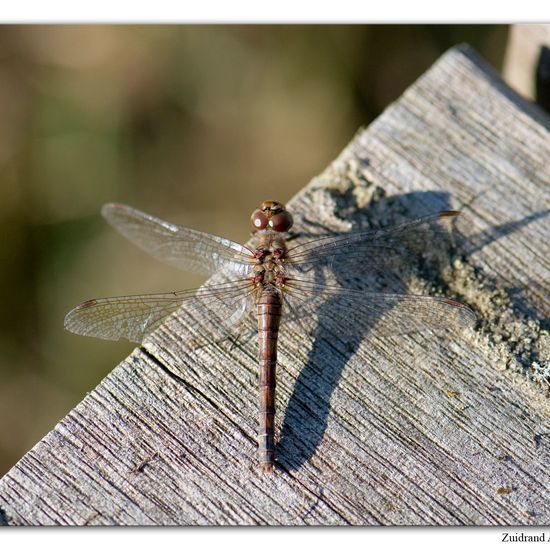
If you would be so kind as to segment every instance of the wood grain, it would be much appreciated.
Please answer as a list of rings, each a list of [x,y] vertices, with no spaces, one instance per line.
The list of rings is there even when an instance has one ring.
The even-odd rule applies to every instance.
[[[409,283],[412,290],[445,295],[470,304],[481,318],[477,327],[446,341],[430,330],[385,336],[374,331],[348,343],[338,329],[319,329],[312,339],[282,331],[277,383],[278,469],[273,475],[260,475],[257,463],[258,374],[255,342],[249,339],[231,347],[221,342],[196,349],[190,343],[210,321],[204,316],[174,315],[117,367],[0,481],[0,520],[9,525],[262,524],[509,525],[550,523],[550,438],[548,388],[550,380],[549,205],[550,120],[534,106],[515,95],[468,47],[452,49],[364,131],[359,132],[337,160],[289,203],[297,223],[309,232],[384,224],[444,209],[463,210],[456,224],[456,246],[451,267],[434,272],[419,269]]]

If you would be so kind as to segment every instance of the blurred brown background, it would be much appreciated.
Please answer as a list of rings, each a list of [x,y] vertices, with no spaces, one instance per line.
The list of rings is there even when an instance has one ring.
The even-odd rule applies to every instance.
[[[179,290],[201,282],[158,263],[116,234],[99,216],[100,205],[109,201],[125,202],[169,220],[242,241],[247,240],[249,212],[263,199],[287,200],[338,155],[360,126],[368,124],[450,46],[467,41],[500,70],[508,31],[506,26],[423,26],[401,25],[367,26],[116,26],[84,26],[0,26],[0,288],[2,309],[0,332],[0,476],[134,348],[130,343],[111,343],[72,335],[63,331],[63,317],[69,309],[84,299],[108,295]]]

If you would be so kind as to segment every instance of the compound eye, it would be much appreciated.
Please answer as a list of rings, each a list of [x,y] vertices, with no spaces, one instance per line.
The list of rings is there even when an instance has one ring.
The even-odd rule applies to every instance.
[[[267,215],[263,212],[258,209],[252,213],[251,218],[251,223],[255,230],[265,230],[268,224],[268,219]]]
[[[271,217],[269,221],[269,225],[274,231],[279,232],[287,232],[291,228],[293,223],[293,219],[290,213],[286,211],[282,211],[282,212],[275,214]]]

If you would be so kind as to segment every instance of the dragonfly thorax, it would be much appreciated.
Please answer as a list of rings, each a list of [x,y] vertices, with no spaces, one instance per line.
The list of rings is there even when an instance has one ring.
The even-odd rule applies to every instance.
[[[284,239],[277,237],[264,235],[253,253],[256,262],[253,268],[253,282],[256,287],[264,287],[267,285],[274,285],[278,287],[282,287],[286,280],[285,268],[284,264],[287,251]]]

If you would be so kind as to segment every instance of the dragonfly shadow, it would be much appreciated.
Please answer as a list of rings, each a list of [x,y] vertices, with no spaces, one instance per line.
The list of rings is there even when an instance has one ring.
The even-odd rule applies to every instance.
[[[467,239],[458,234],[460,254],[465,258],[469,257],[479,250],[495,241],[516,231],[529,224],[545,218],[550,215],[550,209],[546,209],[534,213],[519,220],[498,225],[468,237]],[[529,318],[538,321],[543,329],[547,330],[550,329],[550,320],[545,312],[540,309],[540,304],[528,296],[528,288],[532,290],[536,289],[541,295],[548,291],[539,282],[531,280],[526,287],[515,287],[508,284],[502,285],[514,308]]]
[[[276,451],[279,463],[287,469],[296,470],[311,458],[323,438],[327,426],[330,409],[331,396],[339,381],[343,369],[357,350],[363,339],[359,333],[344,343],[340,340],[335,341],[333,333],[326,326],[320,325],[311,336],[313,344],[305,364],[296,380],[292,393],[285,411],[280,438]],[[333,299],[328,299],[320,308],[319,315],[330,315]],[[365,334],[369,331],[365,326]]]
[[[331,398],[345,367],[384,312],[380,311],[377,318],[372,318],[358,326],[353,316],[335,321],[333,309],[339,297],[335,296],[320,305],[317,312],[319,318],[328,320],[316,326],[311,335],[312,345],[305,364],[296,381],[285,411],[277,451],[278,461],[286,470],[297,470],[314,455],[324,436],[329,420]],[[341,197],[343,207],[342,212],[354,212],[352,221],[355,230],[367,229],[370,220],[382,220],[382,225],[387,225],[397,217],[420,217],[442,210],[450,210],[450,195],[443,192],[418,192],[382,199],[361,210],[349,206],[350,197]],[[549,210],[538,214],[479,235],[467,240],[460,233],[456,236],[453,251],[459,250],[462,256],[466,257],[487,244],[547,214]],[[383,291],[407,294],[406,277],[402,279],[389,279]],[[341,272],[333,266],[333,275],[343,287],[354,287],[348,273]],[[433,264],[427,273],[420,266],[420,273],[428,278],[441,279],[441,273],[434,272]],[[419,258],[411,258],[411,263],[421,266]],[[346,323],[353,323],[353,330],[346,330]]]
[[[482,231],[477,234],[461,240],[461,253],[467,257],[502,237],[510,234],[533,222],[537,221],[546,217],[550,214],[550,209],[546,209],[532,214],[520,220],[509,222],[496,226],[492,227],[487,230]]]
[[[351,315],[334,322],[331,327],[331,321],[334,317],[334,308],[338,301],[338,296],[334,296],[321,304],[317,312],[318,318],[329,320],[318,325],[311,334],[312,346],[305,364],[297,378],[285,412],[277,452],[279,463],[288,470],[297,470],[312,457],[319,445],[325,433],[329,418],[331,397],[338,384],[344,368],[355,353],[364,339],[371,331],[378,318],[373,317],[357,325]],[[398,217],[401,210],[418,217],[449,208],[449,196],[445,193],[414,193],[372,203],[365,209],[360,210],[349,207],[349,197],[335,197],[336,201],[342,200],[342,213],[354,212],[353,226],[355,230],[363,230],[369,227],[367,223],[373,220],[387,220],[388,212],[394,212]],[[349,274],[333,266],[333,274],[338,283],[345,287],[355,287],[354,281],[349,279]],[[384,291],[406,294],[405,282],[396,279],[384,281],[388,284]],[[381,310],[380,317],[385,313]]]

